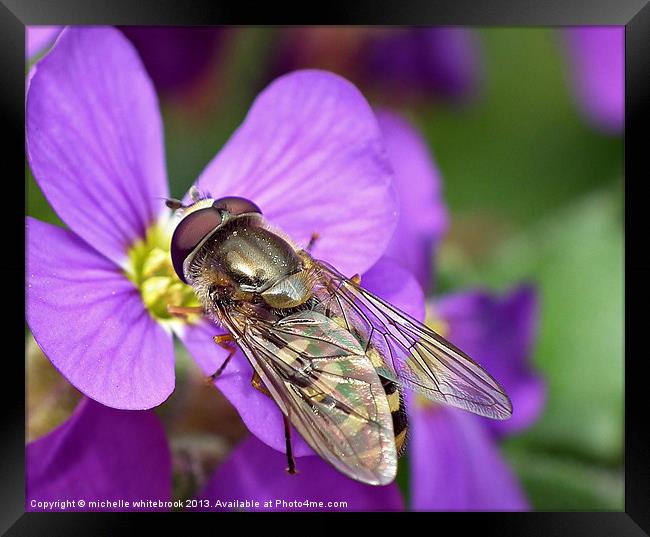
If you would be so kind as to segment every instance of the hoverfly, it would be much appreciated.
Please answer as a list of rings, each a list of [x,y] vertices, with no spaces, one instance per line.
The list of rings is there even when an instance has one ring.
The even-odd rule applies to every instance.
[[[407,423],[401,390],[406,387],[431,400],[499,420],[511,417],[512,405],[500,384],[463,352],[441,336],[362,287],[358,276],[347,278],[330,265],[309,255],[315,236],[306,249],[299,248],[279,230],[271,228],[256,205],[245,198],[201,199],[197,189],[192,189],[192,205],[184,206],[179,200],[167,200],[168,207],[183,210],[171,240],[171,259],[178,277],[193,288],[202,306],[199,310],[227,329],[228,334],[214,337],[216,342],[231,352],[212,378],[219,376],[239,346],[254,369],[252,385],[273,399],[283,414],[289,473],[296,472],[291,449],[290,424],[300,433],[315,452],[341,472],[358,481],[375,485],[389,484],[396,476],[398,455],[404,450]],[[189,308],[169,307],[170,312],[182,314]]]

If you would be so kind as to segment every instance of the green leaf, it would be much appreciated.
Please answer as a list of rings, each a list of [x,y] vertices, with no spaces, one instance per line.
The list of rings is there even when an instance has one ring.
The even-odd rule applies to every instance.
[[[624,510],[624,478],[622,469],[612,469],[588,464],[568,458],[560,458],[537,453],[525,452],[509,452],[508,457],[526,491],[534,510],[570,511],[581,510],[611,510],[620,511]]]

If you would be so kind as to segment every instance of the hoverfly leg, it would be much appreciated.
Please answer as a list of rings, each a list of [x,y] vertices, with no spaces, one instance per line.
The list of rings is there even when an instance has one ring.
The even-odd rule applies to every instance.
[[[285,434],[286,447],[286,451],[288,466],[286,470],[288,473],[293,475],[298,473],[295,464],[295,460],[294,460],[291,442],[291,432],[290,425],[289,421],[287,417],[283,415],[284,426]]]
[[[316,232],[312,232],[309,242],[306,247],[305,250],[310,253],[316,243],[320,237],[320,234]]]
[[[229,362],[236,352],[237,348],[231,344],[228,344],[235,340],[234,339],[231,334],[223,334],[212,337],[213,339],[218,345],[224,349],[229,351],[228,355],[216,372],[209,376],[206,379],[209,384],[212,384],[222,373]]]
[[[291,442],[291,431],[289,422],[286,416],[283,415],[285,435],[286,450],[288,465],[287,472],[293,475],[297,473]],[[257,390],[268,397],[272,396],[264,384],[257,372],[254,372],[251,381],[251,385]]]
[[[254,372],[251,380],[251,384],[253,388],[254,388],[266,396],[271,397],[270,393],[264,384],[257,372]]]
[[[200,315],[204,314],[204,308],[200,306],[192,307],[178,306],[168,305],[167,310],[170,314],[181,317],[186,317],[193,314]]]

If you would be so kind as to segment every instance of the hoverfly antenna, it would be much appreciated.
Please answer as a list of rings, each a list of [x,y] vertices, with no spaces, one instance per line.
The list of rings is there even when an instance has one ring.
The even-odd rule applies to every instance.
[[[165,205],[170,209],[175,211],[185,207],[182,202],[182,201],[175,198],[164,198],[165,200]]]

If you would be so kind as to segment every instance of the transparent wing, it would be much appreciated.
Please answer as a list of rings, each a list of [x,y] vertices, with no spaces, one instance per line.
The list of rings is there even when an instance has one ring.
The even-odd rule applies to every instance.
[[[315,291],[318,303],[314,310],[337,321],[341,326],[355,335],[368,355],[374,352],[379,353],[384,366],[377,369],[379,374],[421,394],[430,399],[494,419],[508,419],[512,413],[512,405],[503,388],[486,371],[459,349],[432,330],[340,274],[332,267],[323,262],[315,260],[316,287]]]
[[[391,482],[396,475],[397,461],[391,414],[380,378],[356,339],[333,321],[316,312],[307,311],[294,314],[277,321],[268,321],[246,314],[230,311],[221,313],[225,323],[282,411],[315,452],[340,471],[357,480],[370,484],[383,485]]]

